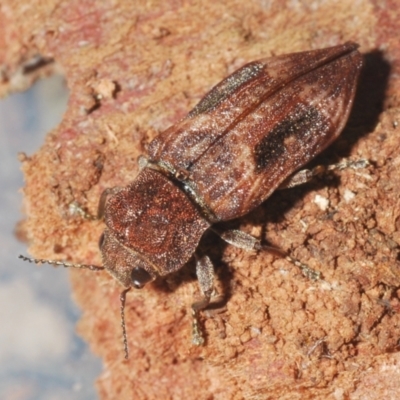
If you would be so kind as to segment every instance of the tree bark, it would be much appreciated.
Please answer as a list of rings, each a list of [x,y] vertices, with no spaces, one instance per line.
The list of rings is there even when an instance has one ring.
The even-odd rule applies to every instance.
[[[297,268],[285,260],[264,252],[247,252],[223,244],[214,234],[206,235],[202,244],[218,268],[218,289],[225,297],[226,309],[202,320],[207,337],[204,347],[192,347],[190,305],[199,293],[191,262],[183,271],[127,295],[126,316],[130,359],[123,361],[118,298],[122,288],[105,272],[71,271],[75,298],[84,312],[78,330],[104,361],[105,370],[96,383],[101,399],[288,399],[395,398],[400,392],[399,357],[400,296],[400,173],[400,54],[398,22],[400,13],[395,1],[386,1],[384,7],[371,0],[312,2],[314,6],[290,1],[157,1],[30,1],[4,0],[0,8],[1,95],[26,88],[37,78],[62,68],[70,91],[69,107],[60,126],[49,134],[40,151],[23,161],[26,184],[24,189],[30,252],[37,257],[101,265],[98,243],[104,224],[70,216],[67,207],[75,200],[94,214],[103,189],[130,184],[138,172],[137,157],[145,152],[146,146],[154,137],[184,116],[212,86],[244,63],[272,55],[326,47],[350,40],[358,42],[366,60],[352,114],[341,138],[313,163],[327,164],[340,158],[369,159],[372,165],[366,170],[344,170],[300,188],[275,193],[266,203],[235,223],[243,230],[287,251],[322,274],[323,279],[315,282],[303,277]]]

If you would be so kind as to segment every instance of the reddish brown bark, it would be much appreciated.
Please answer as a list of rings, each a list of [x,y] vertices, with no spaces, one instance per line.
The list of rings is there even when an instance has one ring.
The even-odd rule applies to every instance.
[[[325,47],[351,40],[359,42],[366,61],[352,115],[343,135],[318,161],[324,164],[338,156],[369,159],[373,165],[365,171],[345,170],[307,187],[275,194],[267,203],[239,221],[242,229],[284,249],[323,273],[324,281],[313,282],[301,276],[296,267],[267,253],[249,253],[224,245],[213,236],[206,237],[204,244],[219,267],[219,287],[227,295],[226,311],[206,320],[207,345],[197,349],[190,345],[190,305],[198,289],[189,269],[127,297],[126,319],[131,353],[129,362],[123,361],[119,315],[119,287],[107,274],[73,270],[74,295],[84,312],[78,329],[104,361],[106,370],[97,383],[101,399],[144,399],[169,398],[226,399],[259,398],[266,399],[387,398],[400,391],[398,342],[400,319],[399,307],[400,179],[399,93],[400,81],[399,10],[395,1],[378,2],[328,1],[317,4],[316,8],[291,2],[204,1],[194,4],[185,1],[137,2],[56,1],[4,1],[0,7],[0,57],[2,68],[1,94],[25,87],[35,78],[56,67],[62,67],[71,93],[68,109],[60,126],[49,134],[40,152],[22,162],[26,178],[25,201],[28,219],[25,225],[31,241],[30,251],[34,256],[100,263],[97,242],[104,225],[68,216],[68,204],[75,199],[94,214],[101,192],[108,187],[128,184],[137,174],[136,158],[154,136],[182,118],[209,88],[245,62],[275,54]],[[22,67],[38,53],[46,66],[27,71]]]

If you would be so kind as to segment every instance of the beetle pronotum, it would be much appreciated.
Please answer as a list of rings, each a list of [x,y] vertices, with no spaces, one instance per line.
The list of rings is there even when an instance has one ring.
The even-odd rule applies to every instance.
[[[357,44],[350,42],[334,47],[267,58],[247,64],[215,86],[183,120],[163,132],[149,144],[148,157],[139,159],[140,171],[135,180],[126,187],[108,189],[102,195],[99,204],[99,217],[104,217],[106,227],[100,242],[103,267],[21,257],[26,260],[94,270],[105,269],[126,288],[121,295],[121,314],[126,358],[128,351],[123,310],[126,292],[133,286],[139,289],[159,276],[164,276],[182,268],[193,255],[204,232],[216,223],[243,216],[263,202],[279,187],[296,185],[309,179],[310,172],[295,172],[318,154],[337,138],[346,123],[353,101],[362,61]],[[207,307],[213,294],[214,268],[208,256],[196,257],[196,271],[203,298],[192,305],[194,317],[193,342],[200,345],[203,341],[197,323],[197,313]],[[240,231],[216,232],[229,243],[248,250],[261,249],[260,241]]]

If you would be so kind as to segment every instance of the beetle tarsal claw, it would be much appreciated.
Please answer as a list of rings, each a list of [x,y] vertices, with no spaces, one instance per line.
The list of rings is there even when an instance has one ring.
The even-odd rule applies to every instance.
[[[307,265],[292,257],[288,255],[284,258],[286,258],[286,260],[290,262],[296,266],[301,270],[303,275],[307,278],[311,280],[317,281],[321,279],[321,272],[315,270],[311,268]]]
[[[98,218],[97,217],[91,214],[84,210],[84,209],[78,202],[74,201],[73,201],[69,204],[68,208],[70,216],[74,216],[78,215],[85,219],[90,220],[95,220]]]
[[[366,159],[351,160],[349,159],[344,159],[339,162],[338,163],[326,166],[326,170],[328,171],[341,170],[349,168],[357,170],[358,169],[362,169],[366,168],[370,166],[370,162]]]
[[[205,341],[202,331],[200,327],[199,318],[199,312],[193,308],[192,309],[192,344],[199,346],[204,345]]]

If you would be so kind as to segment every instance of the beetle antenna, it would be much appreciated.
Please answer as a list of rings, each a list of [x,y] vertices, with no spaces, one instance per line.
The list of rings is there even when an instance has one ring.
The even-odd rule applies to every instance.
[[[126,298],[126,294],[131,290],[131,287],[128,288],[121,292],[120,296],[121,324],[123,336],[123,341],[124,347],[125,357],[126,361],[129,357],[129,352],[128,347],[126,330],[125,321],[125,315],[124,311]]]
[[[63,261],[55,260],[40,259],[32,258],[21,255],[20,254],[18,258],[19,258],[25,261],[37,263],[35,264],[48,264],[56,266],[62,266],[66,268],[69,267],[84,269],[88,269],[93,271],[104,270],[104,266],[100,266],[85,264],[81,264],[71,263]]]

